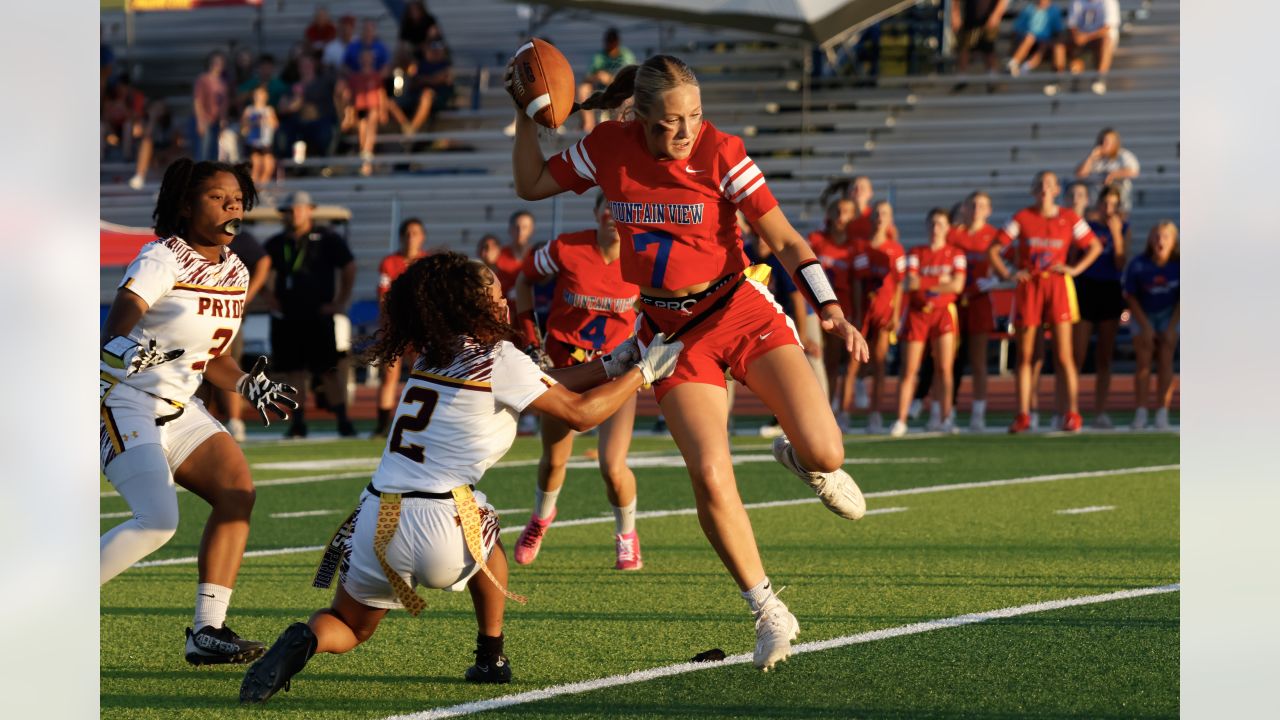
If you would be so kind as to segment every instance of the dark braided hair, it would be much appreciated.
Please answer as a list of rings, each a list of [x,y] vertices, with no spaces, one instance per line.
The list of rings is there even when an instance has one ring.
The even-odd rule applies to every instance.
[[[449,365],[459,351],[463,340],[469,338],[483,345],[490,345],[517,337],[516,330],[506,320],[499,320],[499,310],[488,289],[496,279],[485,265],[456,252],[444,252],[415,261],[392,283],[384,298],[381,325],[365,355],[369,362],[384,366],[394,361],[411,348],[419,353],[426,367],[443,367]]]
[[[172,162],[165,172],[152,216],[155,223],[155,232],[158,237],[183,236],[186,229],[182,210],[190,210],[203,182],[221,172],[232,174],[236,179],[243,194],[242,206],[245,211],[251,210],[257,202],[257,193],[251,177],[249,163],[233,164],[224,162],[204,161],[196,162],[186,156]]]
[[[620,106],[629,98],[634,96],[636,113],[646,118],[650,117],[650,112],[659,95],[678,86],[690,84],[698,87],[698,82],[691,68],[680,59],[669,55],[656,55],[649,58],[641,65],[629,65],[618,71],[607,88],[594,93],[581,103],[574,106],[574,110],[612,109]]]

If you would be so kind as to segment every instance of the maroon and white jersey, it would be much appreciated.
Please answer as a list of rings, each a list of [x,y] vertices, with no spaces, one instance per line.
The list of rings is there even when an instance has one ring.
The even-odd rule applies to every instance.
[[[226,349],[240,327],[250,273],[242,261],[226,247],[221,248],[221,261],[211,263],[178,236],[147,243],[127,268],[119,287],[133,292],[148,304],[148,309],[128,337],[144,347],[154,338],[161,353],[182,348],[184,353],[175,360],[142,370],[126,379],[124,370],[101,363],[101,371],[134,388],[160,398],[180,403],[188,402],[202,381],[206,364]]]

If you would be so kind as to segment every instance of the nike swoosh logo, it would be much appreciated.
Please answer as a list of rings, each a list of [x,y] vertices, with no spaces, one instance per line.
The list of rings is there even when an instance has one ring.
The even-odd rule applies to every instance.
[[[197,593],[197,594],[206,597],[213,598],[217,597],[213,594]]]
[[[773,334],[774,331],[770,331],[770,332],[759,335],[759,339],[763,341]]]
[[[705,172],[705,170],[693,170],[690,166],[686,166],[685,169],[686,172],[692,174],[696,174]]]

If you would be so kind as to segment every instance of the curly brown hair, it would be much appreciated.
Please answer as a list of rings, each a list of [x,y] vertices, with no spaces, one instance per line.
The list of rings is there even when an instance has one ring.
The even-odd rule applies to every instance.
[[[500,318],[501,310],[490,294],[489,285],[497,280],[486,266],[459,253],[444,252],[415,261],[392,283],[383,300],[381,325],[365,355],[368,361],[383,366],[393,362],[411,348],[419,353],[426,367],[443,367],[449,365],[461,348],[464,339],[469,338],[483,345],[491,345],[503,340],[514,340],[517,336],[516,329]]]

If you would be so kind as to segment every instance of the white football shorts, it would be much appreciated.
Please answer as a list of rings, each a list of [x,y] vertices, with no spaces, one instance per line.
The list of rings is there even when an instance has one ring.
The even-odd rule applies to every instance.
[[[205,440],[219,432],[226,432],[224,426],[210,414],[199,399],[193,398],[183,406],[181,414],[162,425],[156,425],[157,419],[174,416],[180,409],[167,402],[122,383],[103,379],[101,383],[100,416],[100,459],[102,470],[116,457],[132,447],[147,444],[158,444],[162,446],[171,471],[175,471]]]

